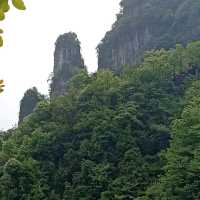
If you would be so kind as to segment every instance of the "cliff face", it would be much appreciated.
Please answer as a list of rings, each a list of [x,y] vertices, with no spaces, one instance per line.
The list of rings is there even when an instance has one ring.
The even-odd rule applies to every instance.
[[[132,65],[136,64],[142,60],[145,51],[153,48],[157,49],[164,48],[168,49],[174,47],[176,43],[186,44],[188,42],[200,39],[200,2],[195,0],[122,0],[121,5],[121,11],[111,31],[107,32],[104,38],[97,48],[99,60],[98,59],[99,68],[108,68],[116,71],[120,71],[121,67],[126,64],[128,65]]]
[[[34,88],[29,89],[25,92],[24,96],[21,101],[20,104],[19,121],[18,123],[20,124],[24,119],[26,117],[32,113],[37,104],[41,101],[45,99],[45,97],[38,92],[37,88],[33,87]]]
[[[66,93],[66,89],[67,83],[71,77],[79,71],[79,70],[84,68],[84,62],[81,55],[80,49],[80,43],[78,39],[76,34],[71,32],[62,35],[58,37],[58,38],[55,45],[54,61],[54,65],[53,76],[51,86],[51,97],[55,97],[58,96],[63,95]]]

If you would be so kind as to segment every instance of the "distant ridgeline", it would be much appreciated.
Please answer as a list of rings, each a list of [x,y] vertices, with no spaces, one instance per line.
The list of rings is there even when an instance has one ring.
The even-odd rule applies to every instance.
[[[133,65],[141,62],[145,51],[151,49],[170,48],[174,48],[177,43],[186,44],[192,41],[200,39],[200,2],[197,0],[122,0],[121,5],[121,12],[117,17],[117,21],[113,24],[112,30],[108,32],[98,47],[99,67],[101,69],[106,68],[119,72],[123,65]]]

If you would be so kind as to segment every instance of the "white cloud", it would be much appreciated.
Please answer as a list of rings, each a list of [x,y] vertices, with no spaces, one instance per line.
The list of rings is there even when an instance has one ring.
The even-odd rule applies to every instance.
[[[86,64],[91,72],[97,68],[97,61],[95,48],[103,37],[106,31],[108,31],[115,20],[115,16],[119,11],[119,4],[120,0],[46,0],[24,0],[27,6],[27,10],[23,12],[14,9],[7,14],[5,21],[0,24],[0,27],[4,29],[4,47],[0,49],[0,78],[4,78],[6,85],[5,91],[0,97],[0,130],[9,128],[17,123],[19,106],[19,102],[23,95],[26,89],[35,86],[43,93],[48,93],[48,87],[47,80],[49,75],[53,69],[53,61],[54,43],[58,35],[70,31],[76,32],[82,44],[82,53]]]

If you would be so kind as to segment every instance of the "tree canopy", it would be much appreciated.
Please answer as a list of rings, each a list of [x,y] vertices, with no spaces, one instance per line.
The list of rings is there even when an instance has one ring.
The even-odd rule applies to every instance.
[[[199,199],[199,146],[200,140],[198,135],[200,123],[199,118],[199,83],[200,63],[199,59],[200,41],[188,44],[186,48],[178,44],[175,49],[167,50],[154,50],[145,53],[144,62],[136,68],[125,66],[122,72],[117,75],[108,70],[101,70],[91,76],[85,71],[81,71],[70,80],[66,95],[49,100],[45,99],[39,102],[33,112],[25,118],[18,128],[10,130],[1,135],[0,152],[0,196],[2,200],[78,200],[82,199],[86,200],[147,199],[175,199],[179,200],[186,199]]]

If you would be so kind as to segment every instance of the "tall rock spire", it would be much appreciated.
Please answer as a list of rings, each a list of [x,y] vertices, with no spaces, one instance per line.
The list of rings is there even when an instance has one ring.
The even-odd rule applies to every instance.
[[[37,89],[38,88],[34,87],[29,89],[24,93],[24,95],[20,103],[19,121],[18,124],[19,124],[28,116],[33,112],[39,102],[43,101],[45,99],[44,95],[40,94]]]
[[[75,33],[70,32],[62,35],[58,37],[58,38],[55,45],[54,60],[54,65],[53,76],[51,86],[51,90],[50,94],[52,98],[58,96],[63,95],[66,93],[66,89],[67,83],[73,75],[77,73],[80,70],[84,68],[84,62],[81,54],[81,50],[80,43]]]

